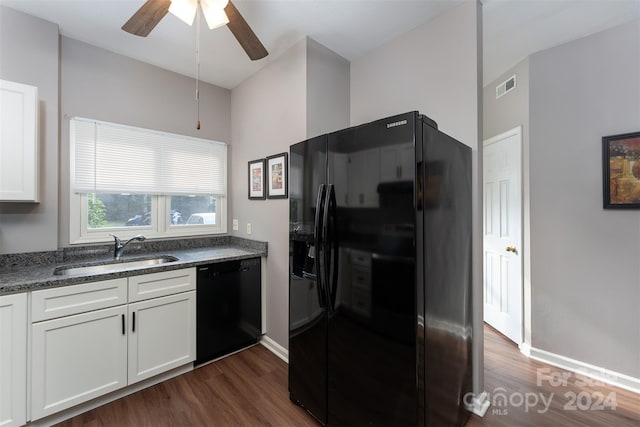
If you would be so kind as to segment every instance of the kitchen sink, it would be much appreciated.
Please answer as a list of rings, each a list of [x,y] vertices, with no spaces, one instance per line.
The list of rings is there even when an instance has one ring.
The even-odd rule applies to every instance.
[[[178,261],[178,258],[171,256],[159,256],[161,257],[147,258],[141,258],[120,260],[106,261],[98,263],[77,265],[63,266],[55,268],[54,275],[72,275],[105,273],[139,267],[148,267]]]

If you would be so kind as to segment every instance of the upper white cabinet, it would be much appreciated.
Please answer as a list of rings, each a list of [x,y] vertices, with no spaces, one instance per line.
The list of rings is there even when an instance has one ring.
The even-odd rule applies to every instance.
[[[414,180],[414,149],[413,144],[405,144],[403,145],[385,147],[381,149],[380,178],[380,182],[388,182]]]
[[[38,103],[37,88],[32,86],[0,80],[0,201],[9,202],[38,202],[38,113]]]
[[[380,181],[380,150],[376,148],[352,153],[349,158],[348,177],[348,192],[347,199],[349,207],[377,207],[379,203],[377,190],[377,186]]]
[[[349,158],[348,154],[329,152],[329,183],[333,183],[335,186],[336,205],[341,207],[348,206],[349,201],[348,200],[348,170]]]
[[[19,294],[0,296],[0,426],[6,427],[24,425],[26,421],[26,410],[27,352],[27,294]]]

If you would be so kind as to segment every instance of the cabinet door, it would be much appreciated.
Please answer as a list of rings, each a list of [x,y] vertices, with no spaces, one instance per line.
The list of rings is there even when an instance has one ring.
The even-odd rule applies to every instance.
[[[35,323],[32,327],[32,369],[31,386],[32,392],[31,419],[35,420],[126,386],[127,374],[127,343],[125,325],[126,306],[119,306],[111,308]]]
[[[0,201],[19,202],[38,202],[37,187],[38,182],[37,175],[38,156],[37,139],[37,108],[38,100],[36,87],[0,80]]]
[[[400,147],[400,170],[401,180],[413,180],[415,175],[415,149],[413,144],[405,144]]]
[[[27,333],[27,294],[19,294],[0,297],[0,426],[19,426],[26,423],[26,386],[27,376],[26,361],[27,345],[26,341]]]
[[[400,149],[396,146],[390,146],[381,148],[381,153],[380,182],[391,182],[400,180],[401,176],[400,161]]]
[[[401,145],[388,146],[381,149],[380,165],[380,182],[389,182],[413,180],[414,174],[414,149],[413,144],[403,144]]]
[[[196,300],[195,291],[183,293],[144,301],[129,305],[129,331],[128,382],[131,384],[194,361],[196,354]]]
[[[335,186],[336,205],[341,207],[348,206],[349,177],[348,176],[348,166],[349,158],[347,154],[339,153],[329,153],[329,165],[330,174],[328,183]]]
[[[358,207],[377,207],[379,203],[378,200],[377,186],[380,181],[380,149],[370,149],[351,154],[348,172],[348,196],[349,206]]]

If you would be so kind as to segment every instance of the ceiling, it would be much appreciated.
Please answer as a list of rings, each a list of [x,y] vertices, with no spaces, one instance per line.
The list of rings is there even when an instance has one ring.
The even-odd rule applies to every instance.
[[[353,60],[460,4],[464,0],[232,0],[269,52],[269,57],[251,62],[226,26],[212,31],[202,24],[200,42],[200,79],[230,90],[264,66],[305,36],[310,37],[348,59]],[[490,82],[511,66],[533,53],[640,17],[640,0],[484,0],[484,82]],[[120,28],[145,0],[0,0],[0,4],[58,24],[62,35],[75,39],[188,76],[195,76],[196,31],[171,14],[167,14],[147,38],[142,38],[125,33]]]

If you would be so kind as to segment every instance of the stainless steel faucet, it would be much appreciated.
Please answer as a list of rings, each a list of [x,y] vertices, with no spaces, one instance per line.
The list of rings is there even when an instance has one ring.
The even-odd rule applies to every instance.
[[[114,254],[114,259],[119,260],[123,253],[126,246],[133,241],[142,241],[146,240],[146,237],[142,235],[135,236],[128,240],[123,243],[119,237],[113,234],[110,235],[115,239]]]

